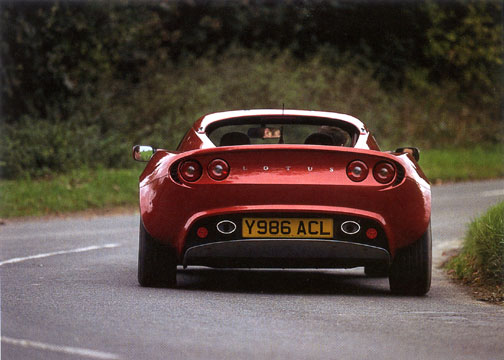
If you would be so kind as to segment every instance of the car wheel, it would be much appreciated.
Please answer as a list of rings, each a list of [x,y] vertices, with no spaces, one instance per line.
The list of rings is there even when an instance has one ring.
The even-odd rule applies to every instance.
[[[389,268],[388,264],[381,264],[379,265],[373,265],[365,266],[364,271],[366,276],[379,278],[380,277],[387,277],[389,274]]]
[[[168,246],[158,243],[146,230],[141,220],[140,225],[139,242],[138,277],[139,285],[146,287],[176,287],[176,277],[177,257],[174,249]]]
[[[431,283],[432,257],[432,246],[431,227],[429,222],[428,230],[414,244],[406,248],[399,250],[394,259],[390,268],[389,281],[391,291],[396,294],[411,295],[424,295],[429,291]]]

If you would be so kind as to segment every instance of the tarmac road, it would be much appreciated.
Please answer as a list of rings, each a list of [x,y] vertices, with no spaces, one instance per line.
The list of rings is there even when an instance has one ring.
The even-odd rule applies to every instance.
[[[2,359],[332,359],[501,359],[504,353],[504,308],[472,300],[466,291],[449,282],[441,270],[435,269],[431,291],[424,297],[399,297],[390,295],[387,279],[366,279],[362,269],[306,271],[302,270],[234,271],[204,269],[179,271],[180,289],[157,289],[141,288],[136,281],[138,222],[138,214],[96,218],[75,218],[10,222],[0,227],[0,246]],[[504,197],[504,180],[437,186],[433,189],[433,230],[435,263],[439,263],[443,251],[456,246],[468,221]]]

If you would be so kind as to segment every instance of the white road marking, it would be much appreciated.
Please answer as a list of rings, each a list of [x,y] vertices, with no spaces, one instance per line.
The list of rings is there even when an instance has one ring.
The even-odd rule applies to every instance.
[[[21,339],[15,339],[3,336],[2,335],[1,340],[3,343],[20,346],[26,348],[31,348],[50,351],[72,355],[77,355],[90,358],[97,359],[112,360],[121,359],[118,355],[110,353],[104,352],[81,348],[62,346],[55,345]]]
[[[109,248],[115,248],[121,245],[114,243],[102,245],[97,245],[74,249],[68,250],[57,251],[55,252],[38,254],[30,256],[14,258],[6,260],[0,262],[0,266],[7,264],[17,263],[28,260],[37,259],[58,255],[84,252]]]
[[[136,228],[127,228],[124,227],[120,228],[111,228],[98,230],[94,229],[90,230],[82,229],[75,230],[57,231],[47,231],[31,232],[24,234],[11,234],[5,235],[5,233],[0,234],[0,238],[4,237],[10,240],[27,240],[39,238],[43,239],[73,237],[84,236],[88,237],[93,236],[97,237],[106,235],[115,234],[122,232],[129,233],[134,232],[139,230]]]
[[[504,196],[504,189],[499,189],[495,190],[485,191],[481,193],[481,196],[486,197],[503,196]]]

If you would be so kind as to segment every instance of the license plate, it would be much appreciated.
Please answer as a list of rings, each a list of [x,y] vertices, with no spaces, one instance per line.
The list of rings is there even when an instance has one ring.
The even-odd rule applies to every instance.
[[[333,238],[333,219],[319,218],[242,218],[242,236],[245,238]]]

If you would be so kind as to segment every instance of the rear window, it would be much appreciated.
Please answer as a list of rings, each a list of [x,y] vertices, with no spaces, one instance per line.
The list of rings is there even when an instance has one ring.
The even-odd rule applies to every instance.
[[[225,120],[210,125],[207,129],[207,135],[216,146],[271,144],[296,144],[319,145],[352,147],[356,142],[358,135],[357,129],[352,125],[345,122],[329,119],[326,120],[318,118],[291,118],[269,119],[253,117],[254,118],[242,118]]]

